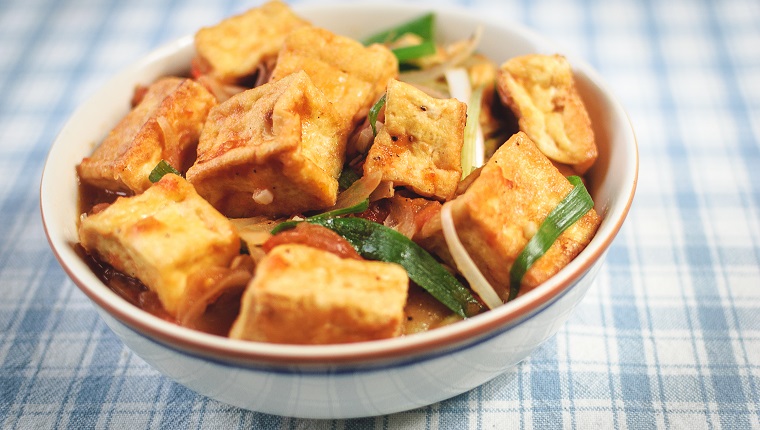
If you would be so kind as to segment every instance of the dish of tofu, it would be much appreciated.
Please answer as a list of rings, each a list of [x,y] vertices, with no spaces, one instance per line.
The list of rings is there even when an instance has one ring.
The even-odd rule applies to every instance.
[[[274,0],[196,32],[195,55],[184,76],[165,76],[135,89],[130,111],[77,167],[80,189],[79,254],[111,289],[138,307],[176,324],[235,339],[288,344],[331,344],[377,340],[423,332],[475,316],[527,294],[568,265],[592,239],[601,221],[585,188],[582,177],[593,165],[598,154],[589,116],[575,86],[571,66],[562,55],[533,54],[507,59],[489,59],[477,53],[478,29],[469,39],[443,45],[434,39],[435,15],[429,14],[361,40],[314,26],[281,1]]]

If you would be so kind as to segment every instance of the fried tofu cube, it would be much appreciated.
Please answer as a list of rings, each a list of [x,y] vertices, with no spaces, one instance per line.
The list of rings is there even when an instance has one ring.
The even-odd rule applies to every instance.
[[[582,174],[593,164],[597,157],[597,149],[589,115],[576,88],[571,67],[566,58],[560,55],[545,55],[533,54],[510,59],[500,67],[497,80],[498,91],[503,102],[508,105],[518,119],[519,128],[530,137],[547,157],[556,162],[572,166],[576,173]]]
[[[517,257],[548,215],[573,187],[524,132],[518,132],[499,148],[481,170],[479,175],[464,192],[451,202],[452,216],[457,233],[465,248],[483,274],[503,300],[507,299],[510,285],[509,271]],[[544,282],[569,263],[587,245],[594,235],[600,222],[600,217],[592,207],[584,216],[562,233],[546,253],[533,264],[524,276],[520,293],[524,293]],[[453,264],[441,232],[440,216],[435,216],[422,228],[423,244],[441,257]]]
[[[364,167],[364,174],[381,171],[383,180],[392,182],[397,186],[407,186],[420,195],[446,201],[453,196],[462,174],[461,160],[467,105],[455,99],[439,99],[429,96],[412,85],[395,80],[390,81],[387,88],[385,110],[385,119],[383,127],[378,133],[368,153]]]
[[[194,43],[202,71],[225,83],[234,83],[241,78],[252,75],[259,65],[275,58],[287,34],[297,28],[310,25],[309,22],[299,17],[283,1],[271,1],[233,17],[228,18],[213,26],[201,28],[195,35]]]
[[[328,344],[375,340],[397,336],[401,333],[409,282],[407,273],[399,264],[341,258],[329,252],[298,244],[287,244],[274,247],[257,266],[256,273],[243,294],[240,313],[230,332],[230,338],[290,344]]]
[[[200,139],[196,163],[187,171],[187,178],[201,195],[226,216],[236,218],[259,215],[280,216],[327,208],[335,204],[338,190],[338,180],[345,156],[346,134],[339,116],[332,105],[314,85],[305,72],[301,71],[284,78],[238,94],[214,108],[210,113]]]
[[[163,158],[182,173],[194,162],[197,143],[207,114],[216,103],[216,99],[206,88],[191,80],[177,77],[169,77],[160,79],[148,87],[139,104],[132,109],[107,136],[97,148],[77,166],[79,177],[86,183],[108,190],[139,193],[150,187],[149,174]]]
[[[276,81],[300,70],[304,70],[315,84],[335,106],[350,127],[364,120],[370,108],[383,92],[389,80],[398,75],[398,63],[396,58],[388,48],[378,44],[371,45],[366,47],[350,38],[334,34],[327,30],[314,27],[304,27],[290,33],[285,39],[270,80]]]
[[[200,270],[211,267],[227,267],[240,250],[240,240],[231,222],[199,196],[188,182],[181,177],[173,174],[168,174],[141,194],[129,197],[121,197],[105,209],[81,220],[79,231],[80,243],[88,253],[109,264],[126,275],[139,279],[146,287],[155,292],[167,312],[175,317],[184,300],[188,277]]]

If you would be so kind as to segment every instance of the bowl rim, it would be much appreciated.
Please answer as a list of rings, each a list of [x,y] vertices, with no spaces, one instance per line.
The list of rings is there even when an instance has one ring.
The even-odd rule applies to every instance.
[[[595,237],[580,254],[557,274],[530,292],[500,307],[460,322],[423,333],[376,341],[326,345],[288,345],[238,340],[207,334],[165,321],[133,306],[114,293],[73,259],[80,259],[63,239],[58,227],[47,220],[56,209],[50,200],[54,180],[51,176],[50,165],[71,122],[97,94],[119,79],[163,58],[193,49],[191,34],[158,47],[108,80],[70,116],[53,143],[45,163],[40,184],[40,210],[44,230],[51,249],[68,276],[98,307],[135,332],[178,351],[236,365],[277,367],[355,365],[374,365],[437,355],[444,351],[461,348],[509,329],[539,312],[566,292],[596,263],[600,263],[623,224],[632,204],[637,184],[639,167],[638,144],[629,116],[594,69],[582,60],[570,58],[573,69],[590,80],[614,111],[613,117],[624,119],[625,138],[630,139],[626,155],[629,160],[624,181],[626,194],[617,197],[607,208]],[[403,8],[406,13],[434,12],[444,14],[454,14],[500,27],[509,26],[510,31],[546,46],[556,46],[540,35],[518,23],[498,21],[461,8],[428,4],[400,4],[392,1],[381,5],[365,3],[331,3],[292,7],[296,12],[305,15],[312,11],[339,7],[366,12],[374,8]]]

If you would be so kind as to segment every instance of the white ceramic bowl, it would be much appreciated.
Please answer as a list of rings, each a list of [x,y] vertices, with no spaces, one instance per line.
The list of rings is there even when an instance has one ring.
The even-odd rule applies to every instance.
[[[582,253],[560,273],[531,292],[503,306],[462,322],[421,334],[387,340],[341,345],[317,346],[296,346],[237,341],[198,332],[165,322],[127,303],[101,283],[74,251],[72,244],[77,243],[77,181],[74,168],[126,113],[135,83],[147,84],[158,76],[186,72],[193,54],[192,37],[186,37],[158,49],[111,80],[76,111],[51,147],[41,181],[41,212],[50,246],[68,275],[93,302],[102,318],[130,349],[163,374],[201,394],[246,409],[287,416],[317,418],[345,418],[386,414],[424,406],[463,393],[497,376],[521,361],[559,329],[585,294],[603,262],[605,253],[621,226],[632,202],[638,171],[637,143],[628,117],[596,73],[581,61],[572,57],[577,83],[592,118],[601,156],[590,174],[590,191],[603,220],[596,236]],[[470,15],[460,10],[436,8],[439,34],[444,41],[466,38],[481,24],[484,34],[479,50],[499,63],[519,54],[558,52],[552,44],[520,25]],[[428,11],[426,7],[407,5],[374,4],[296,7],[297,12],[317,25],[357,38]]]

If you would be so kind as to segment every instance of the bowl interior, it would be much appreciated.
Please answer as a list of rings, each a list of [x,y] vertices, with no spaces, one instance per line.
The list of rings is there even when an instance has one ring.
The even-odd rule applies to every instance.
[[[580,60],[569,58],[574,67],[578,87],[591,115],[600,152],[599,160],[590,173],[590,190],[598,210],[604,218],[596,236],[584,251],[557,275],[533,291],[501,307],[465,321],[425,333],[400,338],[346,345],[304,346],[281,345],[236,341],[183,328],[159,319],[130,305],[101,283],[74,251],[73,245],[77,242],[77,181],[75,167],[93,149],[127,111],[135,84],[146,84],[163,75],[186,73],[194,53],[192,37],[188,36],[159,48],[112,79],[79,108],[63,128],[50,150],[41,181],[41,211],[46,232],[52,249],[69,276],[98,306],[137,332],[181,350],[221,360],[286,364],[358,362],[366,360],[381,360],[421,354],[474,340],[495,330],[502,330],[535,312],[567,288],[601,258],[621,226],[632,201],[638,169],[638,158],[635,137],[627,116],[592,69]],[[435,7],[439,36],[444,42],[468,38],[479,25],[483,32],[479,50],[499,64],[512,56],[530,53],[556,53],[556,49],[550,42],[518,24],[491,21],[487,18],[472,16],[460,10]],[[296,7],[295,11],[313,23],[337,33],[360,38],[391,25],[427,12],[429,8],[413,5],[343,4],[338,6],[318,6]]]

